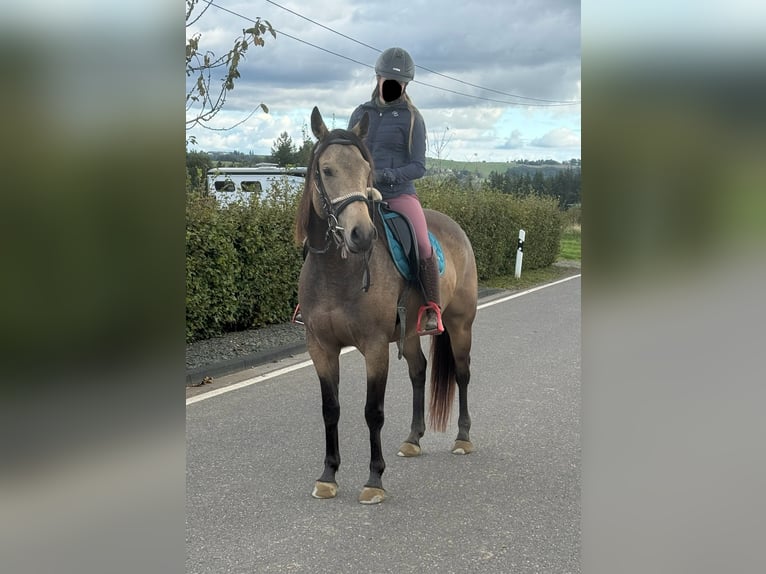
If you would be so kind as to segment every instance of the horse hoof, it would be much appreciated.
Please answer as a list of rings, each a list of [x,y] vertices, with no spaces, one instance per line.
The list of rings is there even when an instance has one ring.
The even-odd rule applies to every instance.
[[[407,442],[404,442],[400,447],[399,451],[397,452],[397,456],[404,457],[418,457],[421,453],[421,446]]]
[[[313,490],[312,495],[314,498],[321,499],[327,499],[336,497],[338,489],[338,485],[335,483],[317,481]]]
[[[452,449],[452,453],[458,455],[465,455],[471,453],[474,449],[473,445],[470,441],[456,440]]]
[[[386,497],[385,490],[379,488],[369,487],[365,487],[362,491],[359,496],[359,502],[363,504],[378,504],[384,501]]]

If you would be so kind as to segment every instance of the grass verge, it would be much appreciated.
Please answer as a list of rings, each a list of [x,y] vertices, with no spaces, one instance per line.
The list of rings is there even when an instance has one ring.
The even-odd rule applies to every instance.
[[[490,288],[499,288],[514,291],[520,291],[576,274],[580,272],[580,268],[553,265],[545,268],[530,270],[522,270],[521,276],[517,279],[514,275],[508,275],[496,277],[484,282],[483,285]]]
[[[522,267],[521,276],[517,279],[513,274],[495,277],[482,283],[484,287],[499,288],[514,291],[524,290],[580,273],[579,267],[567,265],[553,265],[545,268],[526,270]],[[558,261],[581,261],[581,230],[579,226],[570,226],[564,232],[561,239]]]

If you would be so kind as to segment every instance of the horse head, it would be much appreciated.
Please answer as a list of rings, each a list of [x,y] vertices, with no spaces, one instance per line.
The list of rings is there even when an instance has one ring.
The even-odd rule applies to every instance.
[[[309,207],[318,218],[326,222],[328,241],[331,236],[339,244],[343,244],[352,253],[365,252],[370,249],[376,236],[375,226],[370,214],[369,200],[376,191],[372,187],[372,159],[362,140],[368,131],[369,119],[366,114],[351,130],[328,130],[318,109],[314,107],[311,118],[312,131],[318,140],[314,147],[296,225],[296,239],[301,243],[308,235],[308,229],[311,218]]]

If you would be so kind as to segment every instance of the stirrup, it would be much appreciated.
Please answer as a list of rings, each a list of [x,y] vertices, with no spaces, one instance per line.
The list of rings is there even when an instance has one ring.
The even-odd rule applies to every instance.
[[[416,331],[419,336],[430,335],[437,335],[444,332],[444,328],[442,322],[440,307],[433,301],[429,301],[428,303],[420,307],[418,313]],[[422,320],[423,316],[428,309],[432,309],[436,315],[437,323],[436,329],[424,330],[422,326]]]
[[[300,304],[296,304],[295,310],[291,320],[291,323],[302,325],[304,325],[304,323],[300,309]]]

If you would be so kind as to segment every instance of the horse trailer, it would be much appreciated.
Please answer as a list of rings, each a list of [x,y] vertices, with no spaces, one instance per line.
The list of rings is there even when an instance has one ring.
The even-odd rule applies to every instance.
[[[261,163],[253,167],[222,167],[210,169],[207,175],[207,187],[210,194],[217,198],[221,205],[227,205],[237,201],[248,201],[253,193],[263,200],[274,185],[287,184],[290,190],[298,194],[303,190],[306,172],[306,167],[283,168],[273,164],[265,164]]]

